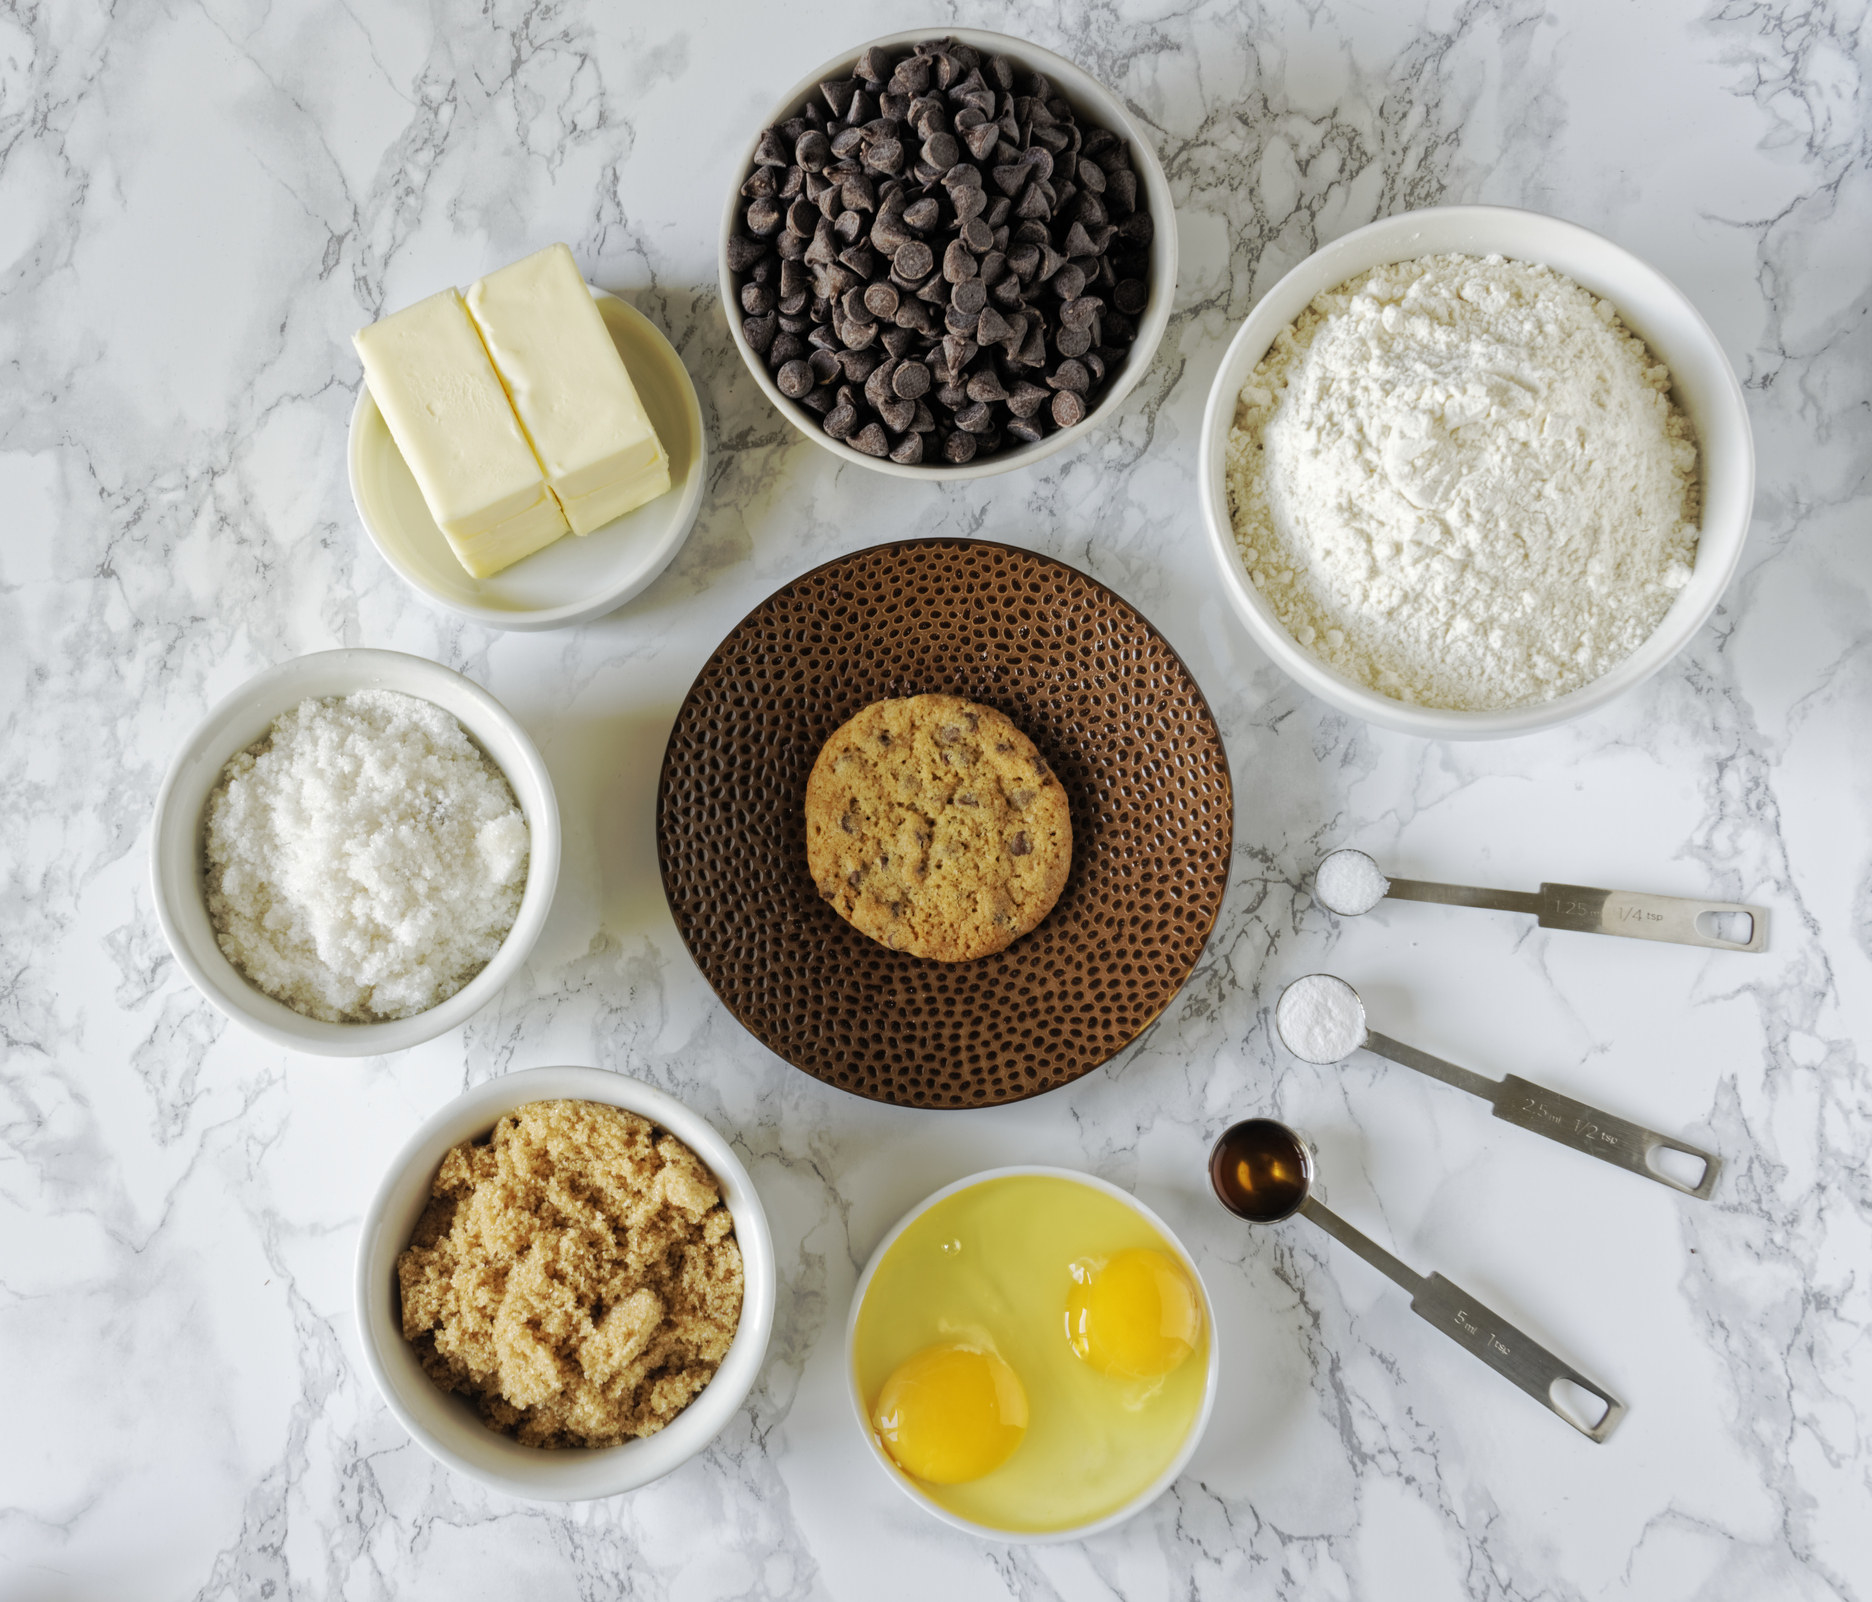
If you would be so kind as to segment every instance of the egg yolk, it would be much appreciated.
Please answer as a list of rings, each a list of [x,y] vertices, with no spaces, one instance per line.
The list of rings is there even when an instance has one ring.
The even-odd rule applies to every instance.
[[[899,1365],[886,1380],[872,1414],[873,1427],[892,1458],[907,1474],[933,1484],[954,1484],[979,1478],[1001,1465],[1020,1444],[1028,1424],[1028,1401],[1018,1377],[999,1355],[956,1344],[926,1348]]]
[[[1161,1251],[1132,1247],[1115,1254],[1101,1266],[1073,1265],[1074,1284],[1068,1294],[1066,1318],[1067,1336],[1076,1354],[1097,1370],[1117,1378],[1148,1379],[1168,1374],[1190,1355],[1200,1334],[1202,1315],[1194,1287],[1183,1267]]]

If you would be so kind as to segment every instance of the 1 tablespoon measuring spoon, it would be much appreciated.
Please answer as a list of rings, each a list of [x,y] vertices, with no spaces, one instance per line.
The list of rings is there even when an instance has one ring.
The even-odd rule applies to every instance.
[[[1368,1029],[1363,1002],[1349,982],[1320,972],[1292,981],[1282,992],[1275,1009],[1276,1028],[1287,1049],[1302,1060],[1323,1065],[1341,1061],[1360,1047],[1488,1101],[1498,1118],[1699,1199],[1709,1198],[1722,1163],[1716,1156],[1512,1075],[1495,1081]],[[1694,1186],[1651,1166],[1651,1155],[1660,1149],[1700,1160],[1704,1168]]]
[[[1323,906],[1345,917],[1367,913],[1381,899],[1400,899],[1533,914],[1543,927],[1622,936],[1741,952],[1761,952],[1767,947],[1768,909],[1755,906],[1543,882],[1537,894],[1401,879],[1387,879],[1369,854],[1347,848],[1329,854],[1314,872],[1314,894]],[[1705,915],[1746,915],[1751,933],[1745,941],[1702,932],[1701,919]]]
[[[1210,1179],[1218,1197],[1231,1212],[1253,1223],[1276,1223],[1298,1212],[1411,1293],[1413,1311],[1514,1383],[1597,1444],[1605,1441],[1626,1410],[1623,1404],[1438,1273],[1422,1277],[1324,1206],[1310,1193],[1314,1175],[1311,1149],[1296,1132],[1273,1119],[1254,1119],[1232,1125],[1217,1142],[1210,1157]],[[1553,1393],[1564,1381],[1605,1406],[1596,1423],[1588,1424],[1563,1409]]]

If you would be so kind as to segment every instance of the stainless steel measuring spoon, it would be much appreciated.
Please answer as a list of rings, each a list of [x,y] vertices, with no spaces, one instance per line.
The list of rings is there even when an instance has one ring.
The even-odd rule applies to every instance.
[[[1270,1224],[1300,1213],[1412,1294],[1412,1310],[1543,1404],[1597,1444],[1605,1441],[1626,1410],[1625,1405],[1437,1272],[1423,1277],[1324,1206],[1311,1192],[1315,1169],[1310,1147],[1295,1131],[1273,1119],[1254,1119],[1235,1124],[1222,1135],[1212,1150],[1209,1167],[1212,1185],[1225,1208],[1252,1223]],[[1588,1422],[1563,1408],[1554,1391],[1564,1381],[1605,1407],[1596,1421]]]
[[[1302,1060],[1324,1065],[1344,1060],[1360,1047],[1488,1101],[1498,1118],[1698,1199],[1708,1199],[1722,1164],[1716,1156],[1512,1075],[1495,1081],[1367,1028],[1364,1004],[1351,984],[1333,975],[1318,972],[1292,981],[1282,992],[1275,1009],[1276,1029],[1287,1049]],[[1704,1164],[1697,1184],[1691,1184],[1651,1165],[1652,1155],[1660,1151],[1683,1154]]]
[[[1314,894],[1324,907],[1343,916],[1358,916],[1386,898],[1534,914],[1541,927],[1582,931],[1741,952],[1761,952],[1767,947],[1768,909],[1757,906],[1543,882],[1535,894],[1385,877],[1369,854],[1347,848],[1329,854],[1314,872]],[[1704,916],[1745,916],[1749,921],[1749,937],[1742,941],[1703,931]]]

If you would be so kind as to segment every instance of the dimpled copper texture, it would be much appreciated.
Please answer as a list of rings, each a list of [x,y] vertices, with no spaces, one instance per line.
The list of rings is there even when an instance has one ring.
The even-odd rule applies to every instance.
[[[1115,1055],[1160,1014],[1196,966],[1224,896],[1232,842],[1232,787],[1222,740],[1203,695],[1169,644],[1128,604],[1083,573],[1032,552],[966,539],[882,545],[832,562],[789,583],[746,617],[704,666],[679,713],[666,750],[658,794],[658,848],[664,887],[676,925],[698,966],[737,1020],[780,1057],[820,1079],[867,1098],[919,1107],[978,1107],[1023,1099],[1071,1082]],[[1056,907],[1034,931],[988,958],[951,965],[887,950],[846,923],[818,896],[807,867],[803,806],[808,774],[825,739],[869,702],[930,691],[959,695],[1001,710],[1031,737],[1067,789],[1075,838],[1071,872]]]

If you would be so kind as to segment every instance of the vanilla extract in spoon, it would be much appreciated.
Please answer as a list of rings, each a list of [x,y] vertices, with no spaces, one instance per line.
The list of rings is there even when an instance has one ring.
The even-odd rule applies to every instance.
[[[1311,1150],[1297,1132],[1273,1119],[1250,1119],[1229,1127],[1213,1147],[1208,1168],[1213,1188],[1225,1207],[1250,1223],[1273,1224],[1300,1213],[1412,1294],[1412,1310],[1598,1444],[1606,1440],[1626,1410],[1625,1405],[1440,1274],[1422,1277],[1312,1196],[1314,1165]]]

